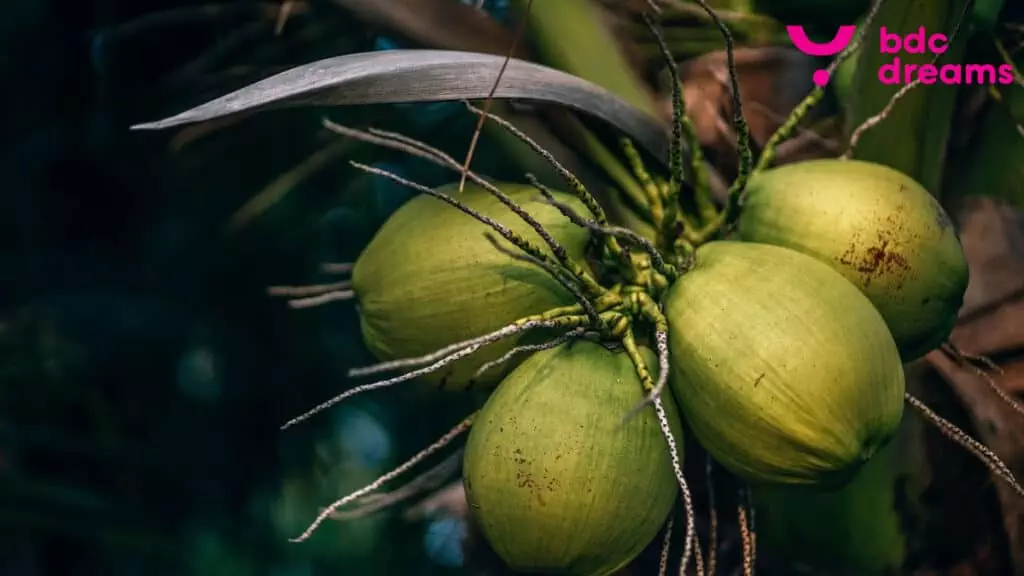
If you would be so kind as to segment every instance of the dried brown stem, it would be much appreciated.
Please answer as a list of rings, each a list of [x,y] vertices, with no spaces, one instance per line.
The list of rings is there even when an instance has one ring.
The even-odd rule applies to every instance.
[[[533,0],[528,0],[522,19],[519,23],[511,44],[493,85],[484,104],[484,111],[489,110],[495,93],[520,40],[524,32],[528,19],[528,15],[532,7]],[[481,115],[474,130],[465,159],[461,167],[461,177],[458,190],[461,194],[464,189],[470,165],[487,115]]]

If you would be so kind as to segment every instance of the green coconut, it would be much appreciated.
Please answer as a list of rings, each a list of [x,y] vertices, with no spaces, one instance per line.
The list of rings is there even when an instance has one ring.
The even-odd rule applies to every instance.
[[[823,159],[785,165],[754,176],[748,186],[737,228],[738,239],[782,246],[813,256],[840,272],[867,295],[886,321],[906,362],[919,357],[946,341],[955,323],[969,279],[967,261],[951,220],[938,202],[917,182],[897,170],[879,164],[850,160]]]
[[[429,354],[445,346],[490,333],[522,317],[575,303],[573,295],[541,268],[496,249],[484,235],[489,232],[512,253],[520,252],[487,226],[435,197],[423,194],[410,200],[388,218],[356,261],[352,278],[364,342],[378,359],[385,361]],[[498,187],[531,215],[583,266],[590,236],[588,231],[570,222],[531,185],[499,183]],[[492,368],[478,378],[473,376],[482,365],[501,356],[520,341],[513,336],[483,349],[423,378],[429,383],[449,389],[494,385],[514,364]],[[539,234],[484,188],[468,183],[461,194],[454,185],[438,189],[547,250]],[[556,198],[585,216],[590,214],[582,203],[566,193],[554,192]]]
[[[848,481],[864,463],[894,436],[902,416],[905,382],[898,350],[880,314],[859,290],[828,266],[799,252],[765,244],[722,241],[705,244],[696,251],[697,266],[671,286],[665,300],[671,358],[670,385],[696,438],[718,462],[738,476],[755,483],[839,486]]]
[[[589,576],[609,575],[630,562],[655,538],[671,511],[678,493],[667,445],[651,408],[624,422],[623,418],[645,395],[628,355],[589,341],[577,341],[532,355],[500,383],[476,418],[467,441],[463,469],[465,490],[471,511],[484,536],[501,559],[517,572]],[[663,405],[682,451],[681,425],[676,409],[667,395]],[[656,370],[656,357],[644,348],[647,364]]]

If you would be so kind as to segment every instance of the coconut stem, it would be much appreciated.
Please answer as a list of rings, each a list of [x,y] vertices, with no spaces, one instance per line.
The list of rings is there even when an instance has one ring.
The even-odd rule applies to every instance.
[[[727,207],[736,204],[739,196],[745,188],[753,165],[753,156],[750,131],[742,112],[742,105],[737,68],[735,62],[735,48],[733,38],[728,28],[712,7],[704,0],[695,0],[705,11],[722,33],[726,45],[727,67],[731,88],[733,115],[732,123],[737,134],[737,144],[739,159],[739,166],[737,178],[729,188],[729,201]]]
[[[728,198],[724,209],[698,230],[684,230],[684,238],[689,245],[696,246],[705,243],[728,226],[738,215],[742,195],[753,170],[753,161],[752,142],[749,127],[743,115],[737,69],[735,63],[735,46],[731,32],[715,11],[705,0],[695,0],[720,30],[726,44],[727,65],[733,112],[732,123],[737,135],[737,149],[739,157],[738,175],[731,185],[727,193]],[[797,122],[806,114],[806,110],[798,117]],[[682,244],[680,248],[685,248],[688,244]]]
[[[540,223],[504,193],[472,171],[467,171],[466,175],[475,183],[482,187],[536,231],[548,246],[559,262],[574,274],[585,274],[582,268],[570,259],[564,247],[560,245]],[[369,134],[401,146],[403,150],[407,152],[453,170],[463,170],[454,158],[438,149],[399,133],[378,130],[370,128]]]
[[[427,375],[475,352],[483,346],[483,344],[476,344],[458,351],[428,366],[388,379],[354,387],[318,405],[306,412],[290,420],[281,426],[282,431],[309,418],[318,413],[356,395],[375,390],[389,387],[419,377]]]
[[[605,289],[576,262],[568,256],[564,248],[537,222],[520,207],[495,187],[471,172],[470,179],[482,186],[509,206],[514,206],[513,210],[525,220],[537,225],[534,228],[548,244],[557,259],[553,259],[535,244],[493,219],[479,213],[452,197],[401,177],[388,171],[352,161],[353,166],[366,172],[382,176],[400,184],[439,199],[488,226],[514,245],[533,257],[556,266],[561,266],[581,282],[585,289],[592,294],[597,295],[604,293]]]
[[[798,126],[808,114],[825,96],[825,88],[817,85],[805,98],[802,102],[795,107],[789,116],[771,136],[765,146],[754,170],[755,173],[769,169],[775,160],[778,147],[795,133]],[[837,56],[835,60],[828,66],[827,71],[831,78],[842,63],[858,50],[885,0],[874,0],[870,9],[851,44]]]
[[[606,214],[596,199],[586,188],[581,181],[559,162],[555,157],[527,135],[511,123],[498,115],[479,109],[466,100],[465,104],[472,113],[488,118],[535,151],[558,172],[569,185],[569,189],[591,212],[598,223],[603,226],[609,225]],[[621,256],[623,250],[614,239],[608,239],[608,247],[613,255]]]
[[[955,360],[959,362],[966,362],[979,364],[984,367],[1001,375],[1004,374],[1003,369],[997,364],[989,358],[983,355],[977,355],[968,353],[960,349],[952,342],[948,340],[940,347]]]
[[[677,278],[679,274],[678,270],[672,265],[668,263],[654,245],[648,240],[631,229],[601,223],[595,220],[589,220],[583,217],[566,204],[556,200],[550,190],[531,174],[527,174],[526,178],[545,198],[547,202],[554,206],[574,224],[588,229],[597,234],[623,239],[642,248],[651,258],[651,262],[655,269],[671,282]]]
[[[322,511],[306,530],[299,536],[289,540],[293,542],[301,542],[309,538],[317,528],[340,508],[363,497],[377,490],[386,483],[406,472],[417,464],[446,446],[470,428],[476,412],[465,419],[429,446],[389,472],[381,476],[366,486],[336,501]]]
[[[699,549],[699,543],[696,531],[692,496],[682,470],[682,466],[678,446],[667,417],[661,396],[657,396],[652,401],[662,434],[666,441],[669,451],[672,468],[681,492],[686,518],[686,526],[684,551],[680,570],[683,575],[693,553],[694,542]],[[626,330],[621,338],[622,346],[631,360],[645,390],[649,391],[655,389],[656,385],[638,348],[631,325]],[[660,373],[668,374],[668,360],[667,355]],[[661,358],[658,364],[662,364]]]
[[[955,425],[939,416],[931,410],[920,400],[907,393],[904,398],[906,402],[921,413],[924,418],[938,428],[945,436],[971,453],[981,461],[991,472],[1009,485],[1019,496],[1024,497],[1024,490],[1017,481],[1013,474],[996,454]]]
[[[646,406],[651,404],[660,397],[668,381],[670,368],[668,338],[668,322],[657,303],[646,293],[640,292],[633,295],[640,314],[654,325],[655,333],[655,342],[658,359],[658,379],[648,388],[649,394],[627,413],[623,420],[629,420],[637,414]],[[642,375],[640,380],[644,381]]]
[[[555,255],[557,262],[532,243],[491,219],[483,217],[460,202],[421,185],[402,178],[390,172],[355,162],[349,162],[354,166],[364,171],[388,178],[395,182],[438,198],[480,221],[500,233],[525,252],[541,259],[563,266],[574,276],[578,278],[586,289],[594,294],[603,293],[603,287],[568,255],[566,251],[539,222],[497,188],[472,171],[466,172],[468,178],[494,196],[538,233]],[[449,155],[424,143],[397,133],[372,129],[364,131],[336,124],[325,118],[322,124],[332,131],[367,142],[407,153],[455,171],[462,171],[462,166]],[[505,234],[510,232],[514,237],[510,237]]]
[[[751,541],[751,564],[756,571],[757,559],[757,537],[756,510],[754,505],[752,492],[748,483],[744,487],[745,500],[749,516],[749,526]]]
[[[671,247],[678,232],[677,227],[683,219],[679,198],[684,181],[683,159],[684,147],[689,151],[690,167],[696,179],[695,188],[695,201],[702,217],[706,217],[715,213],[714,205],[711,199],[709,179],[701,146],[694,127],[685,110],[685,101],[682,94],[683,87],[676,62],[659,28],[647,14],[642,14],[644,23],[654,37],[669,73],[672,87],[672,136],[670,146],[670,181],[663,202],[667,210],[664,220],[659,227]]]
[[[477,115],[482,115],[490,119],[512,135],[523,142],[541,156],[565,179],[570,188],[570,191],[580,199],[593,214],[596,220],[603,225],[608,223],[606,213],[593,195],[589,192],[581,181],[549,152],[507,120],[493,113],[484,111],[476,107],[471,102],[464,102],[469,111]]]
[[[622,336],[622,345],[633,363],[637,374],[642,384],[645,391],[652,391],[656,386],[655,381],[650,372],[639,350],[632,327],[630,325]],[[623,418],[624,423],[629,418]]]
[[[640,184],[649,210],[651,223],[659,230],[663,229],[665,216],[664,210],[663,193],[661,188],[654,180],[644,165],[643,159],[633,143],[629,138],[623,137],[620,141],[620,147],[626,159],[627,164]]]

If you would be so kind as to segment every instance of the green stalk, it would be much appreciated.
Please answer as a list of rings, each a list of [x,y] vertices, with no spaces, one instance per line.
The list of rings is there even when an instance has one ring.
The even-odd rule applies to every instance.
[[[493,122],[485,122],[482,131],[487,138],[493,140],[509,157],[509,161],[525,172],[532,173],[541,183],[557,189],[564,189],[565,183],[553,167],[525,143]],[[505,103],[493,100],[489,111],[509,121],[552,153],[557,153],[554,140],[547,140],[554,136],[540,120],[532,116],[516,113]],[[477,102],[476,105],[482,106],[484,102]]]
[[[603,8],[591,0],[537,0],[531,4],[526,0],[512,0],[511,6],[523,17],[526,7],[530,5],[526,29],[540,62],[590,81],[614,93],[636,108],[655,118],[660,117],[654,96],[620,48],[618,38],[608,29]],[[604,195],[616,220],[649,239],[656,238],[653,228],[644,220],[643,214],[649,207],[643,202],[639,184],[625,167],[624,163],[606,148],[580,122],[570,121],[563,126],[569,139],[582,156],[602,171],[607,179],[616,185]],[[628,205],[639,201],[639,212]]]

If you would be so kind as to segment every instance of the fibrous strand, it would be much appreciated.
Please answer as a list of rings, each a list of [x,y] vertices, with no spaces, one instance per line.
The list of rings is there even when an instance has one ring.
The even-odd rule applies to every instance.
[[[416,495],[435,488],[458,470],[461,465],[463,450],[458,449],[434,467],[423,473],[394,491],[382,493],[371,493],[354,502],[357,506],[345,511],[336,511],[329,516],[334,520],[349,520],[365,517],[381,510],[391,507]]]
[[[324,126],[335,132],[365,141],[404,152],[430,161],[453,170],[461,171],[462,167],[452,157],[437,149],[403,135],[377,130],[363,131],[339,125],[325,119]],[[564,247],[560,245],[540,223],[499,189],[472,171],[468,171],[467,175],[473,182],[482,187],[501,202],[532,228],[545,242],[560,263],[587,283],[589,288],[599,288],[596,282],[588,278],[580,266],[572,261]],[[367,170],[365,165],[352,163],[363,170],[387,177],[392,180],[422,192],[429,188],[416,184],[390,173],[376,169]],[[541,259],[550,258],[522,236],[515,235],[515,240],[510,239],[517,247]],[[502,226],[506,233],[496,230],[507,238],[511,231]],[[489,225],[498,224],[492,218]],[[465,212],[464,205],[458,208]]]
[[[580,180],[566,168],[551,154],[508,121],[494,114],[480,110],[467,101],[465,104],[472,113],[487,117],[514,136],[526,144],[536,152],[558,172],[566,181],[572,191],[594,215],[596,220],[602,224],[607,224],[607,218],[603,209],[593,196],[587,190]]]
[[[430,188],[403,178],[388,171],[352,161],[353,166],[366,172],[381,176],[422,193],[430,195],[443,201],[491,228],[507,240],[527,253],[541,260],[550,260],[550,257],[537,247],[499,222],[476,211],[448,195],[436,191]]]
[[[1020,496],[1024,497],[1024,491],[1009,468],[991,450],[972,438],[959,428],[930,410],[925,404],[908,393],[905,396],[905,401],[920,412],[926,419],[938,427],[943,434],[973,454],[995,475],[1005,482]]]
[[[351,290],[336,290],[338,291],[329,292],[315,296],[303,298],[293,299],[288,301],[288,306],[294,309],[302,309],[320,306],[331,302],[352,300],[356,294]]]
[[[391,471],[381,476],[368,485],[336,501],[322,511],[307,529],[299,536],[290,540],[292,542],[301,542],[309,538],[312,534],[322,523],[333,515],[340,508],[365,496],[379,489],[385,484],[409,470],[417,464],[446,446],[463,433],[470,428],[474,414],[464,420],[428,447]]]
[[[659,560],[659,567],[658,576],[667,576],[668,563],[671,547],[671,539],[673,534],[674,518],[671,514],[666,523],[664,536],[661,544],[661,548]]]
[[[486,344],[536,328],[553,328],[562,324],[562,320],[556,318],[530,317],[513,323],[487,334],[452,344],[426,355],[383,362],[371,366],[353,369],[348,372],[349,377],[358,377],[428,364],[434,362],[460,350],[473,346]]]
[[[272,286],[267,288],[267,294],[273,296],[296,297],[302,297],[318,295],[334,291],[350,289],[352,285],[350,281],[343,281],[333,283],[298,286]]]
[[[677,271],[665,261],[663,256],[651,242],[634,231],[627,228],[601,224],[594,220],[586,219],[566,204],[555,199],[550,189],[541,183],[531,174],[526,174],[528,181],[544,196],[546,201],[555,207],[572,222],[577,225],[588,229],[598,234],[617,237],[628,241],[640,247],[651,256],[652,266],[671,280],[677,276]]]
[[[714,482],[714,464],[710,455],[705,455],[705,473],[707,485],[709,513],[709,531],[708,554],[707,572],[708,576],[712,576],[716,573],[717,555],[718,521]]]
[[[484,344],[477,344],[460,350],[425,367],[388,379],[354,387],[316,406],[303,414],[292,419],[281,426],[282,431],[313,416],[320,412],[354,396],[370,391],[389,387],[432,373],[445,367],[456,361],[477,351]]]
[[[845,159],[852,158],[856,147],[863,136],[866,132],[888,118],[897,103],[908,93],[923,83],[920,74],[915,80],[904,86],[890,97],[885,107],[879,113],[864,120],[852,133],[850,137],[848,149],[841,158]],[[972,2],[965,2],[958,19],[948,37],[948,45],[952,44],[957,37],[963,23],[966,19],[972,6]],[[934,66],[941,57],[944,52],[935,54],[930,63]],[[879,0],[876,2],[880,5],[883,0]]]
[[[513,348],[498,358],[484,364],[475,372],[474,377],[478,377],[494,367],[499,366],[519,355],[538,352],[551,349],[561,345],[575,338],[582,337],[586,335],[593,337],[600,336],[595,332],[588,333],[586,327],[580,327],[573,330],[554,339],[544,343],[527,345],[520,345]]]
[[[681,564],[681,570],[683,574],[689,563],[694,542],[697,541],[692,496],[682,470],[681,461],[677,444],[660,397],[654,401],[656,415],[662,434],[666,441],[669,451],[672,468],[681,492],[686,518],[686,523],[684,540],[685,544]]]
[[[577,302],[591,321],[592,325],[596,327],[599,323],[598,314],[593,305],[575,282],[576,278],[567,275],[563,270],[548,262],[536,258],[526,253],[516,253],[501,245],[493,235],[485,233],[485,238],[499,251],[511,258],[532,264],[541,268],[568,290],[576,298]]]

